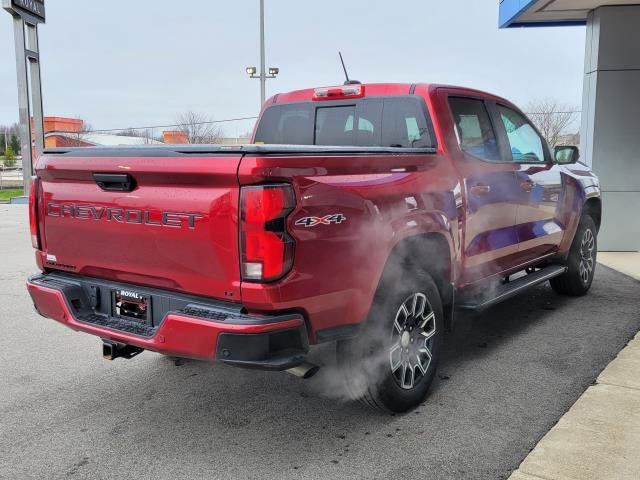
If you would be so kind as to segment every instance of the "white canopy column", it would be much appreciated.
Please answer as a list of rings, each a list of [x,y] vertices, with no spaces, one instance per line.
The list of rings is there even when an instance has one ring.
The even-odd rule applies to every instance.
[[[581,135],[582,157],[599,175],[603,192],[603,225],[600,237],[600,247],[604,250],[625,251],[640,251],[640,5],[632,6],[604,6],[591,11],[587,18],[587,28]]]

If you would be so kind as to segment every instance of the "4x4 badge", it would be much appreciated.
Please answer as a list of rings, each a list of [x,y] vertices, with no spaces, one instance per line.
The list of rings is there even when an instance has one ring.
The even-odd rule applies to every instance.
[[[308,227],[313,227],[319,225],[326,225],[339,224],[343,222],[347,219],[343,214],[337,213],[339,214],[333,214],[327,215],[323,217],[316,217],[314,216],[304,217],[296,221],[294,225]]]

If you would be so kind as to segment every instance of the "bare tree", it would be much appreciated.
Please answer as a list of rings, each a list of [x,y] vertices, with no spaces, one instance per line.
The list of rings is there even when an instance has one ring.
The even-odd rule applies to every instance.
[[[115,132],[115,135],[121,136],[132,137],[139,137],[143,138],[146,137],[144,130],[131,128],[128,128],[117,132]]]
[[[84,133],[89,133],[93,131],[93,127],[92,124],[85,120],[81,118],[82,122],[81,132]]]
[[[91,124],[87,121],[81,117],[77,117],[82,121],[80,129],[77,133],[66,135],[74,141],[72,146],[77,147],[81,147],[86,146],[89,142],[86,141],[86,135],[92,132],[93,128]]]
[[[177,129],[187,135],[189,143],[196,144],[210,144],[219,143],[223,136],[221,129],[214,124],[206,115],[191,111],[188,111],[179,115],[176,122],[178,124]]]
[[[561,140],[566,136],[568,128],[571,127],[578,117],[578,108],[571,105],[562,104],[554,99],[547,98],[532,101],[527,104],[525,109],[531,119],[552,148],[560,144]]]

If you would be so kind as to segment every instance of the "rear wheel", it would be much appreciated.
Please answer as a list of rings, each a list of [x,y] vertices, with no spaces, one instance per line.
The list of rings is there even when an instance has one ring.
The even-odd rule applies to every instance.
[[[395,412],[405,411],[419,405],[426,396],[434,377],[440,354],[444,331],[442,305],[438,289],[432,278],[425,272],[406,274],[392,282],[384,282],[376,296],[370,317],[358,338],[339,342],[337,351],[347,387],[352,396],[374,407]]]
[[[566,262],[567,270],[564,274],[550,280],[551,287],[558,293],[573,296],[580,296],[586,294],[590,288],[594,277],[596,264],[597,250],[597,229],[594,220],[588,215],[583,215],[580,221]]]

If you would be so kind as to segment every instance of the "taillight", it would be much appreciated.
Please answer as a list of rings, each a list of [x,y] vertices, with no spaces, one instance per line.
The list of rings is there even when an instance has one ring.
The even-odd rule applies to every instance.
[[[315,89],[312,99],[316,101],[324,100],[343,99],[360,98],[364,96],[365,90],[365,86],[361,84],[353,84],[349,85],[332,87],[324,87]]]
[[[286,218],[295,206],[295,197],[291,186],[287,184],[247,186],[241,188],[241,268],[243,280],[262,282],[277,280],[287,273],[291,268],[293,261],[293,241],[289,236],[286,229]]]
[[[40,250],[40,244],[38,222],[38,197],[39,181],[38,177],[34,176],[31,178],[29,196],[29,220],[31,241],[33,248]]]

